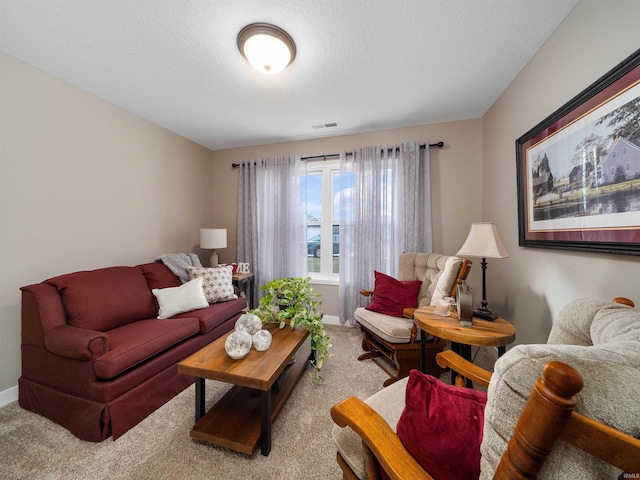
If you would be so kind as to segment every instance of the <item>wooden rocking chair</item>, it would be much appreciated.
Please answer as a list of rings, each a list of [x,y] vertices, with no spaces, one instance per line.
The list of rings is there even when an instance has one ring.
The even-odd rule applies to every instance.
[[[363,307],[354,311],[354,316],[361,328],[363,336],[362,347],[365,352],[358,357],[359,361],[371,359],[391,377],[384,382],[385,387],[409,375],[410,369],[420,369],[420,340],[417,328],[413,321],[414,308],[404,308],[404,319],[370,311]],[[450,256],[421,253],[402,253],[399,260],[398,280],[419,280],[423,282],[418,297],[418,307],[434,304],[436,299],[446,296],[455,297],[458,285],[467,278],[472,264],[471,260]],[[438,377],[442,371],[435,361],[436,354],[442,351],[446,345],[442,340],[433,337],[428,339],[425,348],[426,373]],[[361,290],[361,294],[367,297],[372,297],[375,291]],[[396,367],[393,371],[380,357],[388,359]]]
[[[613,302],[579,298],[564,307],[554,322],[547,344],[521,345],[513,348],[498,360],[492,373],[484,370],[449,350],[436,355],[438,363],[488,389],[484,420],[479,427],[483,430],[480,452],[481,479],[532,479],[537,477],[564,480],[579,478],[640,478],[640,405],[637,401],[640,394],[640,342],[640,313],[629,299],[618,298]],[[351,396],[332,408],[330,413],[335,423],[333,435],[338,451],[337,459],[345,480],[379,479],[381,466],[391,479],[433,479],[431,475],[408,451],[395,432],[395,426],[404,408],[406,379],[380,391],[365,401]],[[433,441],[425,434],[424,442]],[[542,369],[542,377],[535,379]]]

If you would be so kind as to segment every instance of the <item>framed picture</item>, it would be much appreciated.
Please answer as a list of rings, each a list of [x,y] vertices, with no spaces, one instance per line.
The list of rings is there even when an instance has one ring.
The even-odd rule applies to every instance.
[[[516,141],[519,232],[519,246],[566,249],[610,253],[640,255],[640,49]]]

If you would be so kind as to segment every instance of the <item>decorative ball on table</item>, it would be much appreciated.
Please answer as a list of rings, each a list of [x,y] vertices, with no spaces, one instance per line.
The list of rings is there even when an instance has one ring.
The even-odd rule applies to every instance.
[[[251,337],[257,332],[262,329],[262,322],[259,316],[250,313],[246,313],[241,315],[236,322],[235,327],[236,330],[241,330],[247,332]]]
[[[240,330],[236,330],[228,336],[225,342],[225,351],[233,360],[244,358],[249,352],[252,345],[252,337],[246,331]]]
[[[270,347],[272,340],[272,336],[269,330],[259,330],[254,334],[252,339],[253,341],[253,345],[257,351],[266,351]]]

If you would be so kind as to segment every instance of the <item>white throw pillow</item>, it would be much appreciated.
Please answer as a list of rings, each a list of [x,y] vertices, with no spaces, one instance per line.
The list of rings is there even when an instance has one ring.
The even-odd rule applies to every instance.
[[[221,266],[216,268],[194,267],[186,267],[191,279],[199,278],[203,278],[203,288],[205,297],[210,304],[214,303],[237,299],[237,295],[235,295],[232,280],[232,266]]]
[[[461,258],[455,256],[443,257],[446,258],[445,264],[441,271],[431,298],[430,305],[435,305],[436,301],[450,295],[451,290],[456,280],[459,269],[462,262]]]
[[[203,280],[201,277],[185,283],[181,286],[161,289],[153,289],[152,292],[158,300],[159,306],[158,319],[164,319],[169,318],[177,314],[194,310],[208,307],[209,305],[203,291]]]

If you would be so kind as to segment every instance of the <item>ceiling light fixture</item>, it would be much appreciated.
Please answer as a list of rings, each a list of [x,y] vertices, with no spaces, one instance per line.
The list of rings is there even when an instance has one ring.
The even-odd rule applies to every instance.
[[[239,33],[237,39],[237,44],[240,51],[250,64],[260,72],[267,74],[276,74],[280,72],[294,60],[296,53],[296,47],[294,41],[288,33],[276,26],[264,23],[254,23],[243,28]]]

